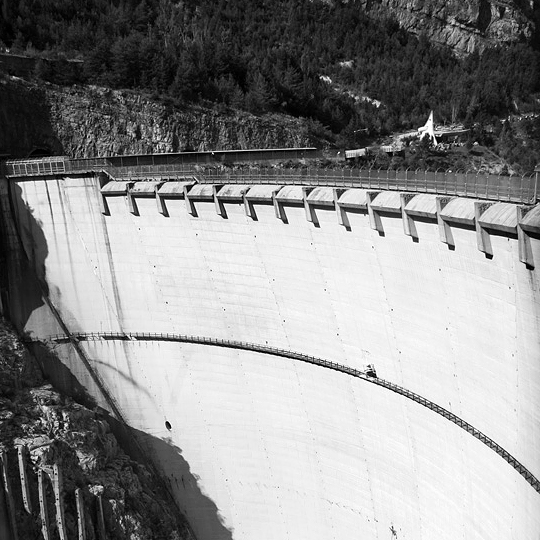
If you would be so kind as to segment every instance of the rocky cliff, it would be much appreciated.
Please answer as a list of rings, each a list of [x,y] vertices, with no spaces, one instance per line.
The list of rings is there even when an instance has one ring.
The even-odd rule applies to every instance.
[[[23,157],[34,151],[44,150],[54,154],[64,154],[74,157],[86,157],[123,154],[150,153],[228,149],[298,147],[325,144],[312,135],[307,121],[277,114],[258,116],[245,112],[226,109],[219,110],[195,106],[183,109],[176,105],[131,92],[105,89],[97,87],[60,87],[45,83],[33,83],[6,77],[0,83],[0,152]]]
[[[17,529],[19,539],[41,538],[43,513],[38,496],[38,475],[47,476],[45,496],[51,538],[58,538],[62,528],[66,538],[79,538],[81,518],[85,525],[87,540],[107,539],[112,540],[174,540],[193,539],[189,528],[177,510],[165,495],[162,487],[143,465],[133,461],[122,451],[105,418],[97,410],[91,410],[59,393],[42,378],[36,364],[6,323],[0,319],[0,536],[9,540],[17,537],[11,533]],[[75,494],[78,488],[83,504],[82,518],[78,516]],[[62,480],[58,490],[53,491],[55,469],[61,471]],[[23,457],[26,479],[22,480],[21,455]],[[61,519],[58,510],[57,496],[61,498]],[[21,447],[26,451],[20,454]]]
[[[430,41],[449,46],[460,56],[498,44],[529,40],[533,34],[534,26],[532,20],[533,0],[366,0],[361,0],[366,10],[379,14],[389,14],[396,18],[400,25],[405,29],[416,34],[425,34]]]

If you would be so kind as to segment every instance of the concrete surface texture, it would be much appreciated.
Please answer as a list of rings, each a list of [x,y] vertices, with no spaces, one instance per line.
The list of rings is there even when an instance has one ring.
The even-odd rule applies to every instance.
[[[269,191],[251,200],[249,213],[234,190],[217,203],[216,189],[166,201],[164,214],[144,189],[132,197],[108,187],[105,209],[97,179],[80,177],[12,181],[11,194],[25,250],[42,282],[41,286],[12,288],[11,309],[20,326],[37,339],[63,332],[49,311],[53,307],[71,332],[167,332],[245,341],[303,352],[359,369],[373,363],[378,376],[419,394],[453,412],[497,442],[540,478],[540,242],[535,234],[527,237],[528,265],[521,263],[516,234],[477,227],[478,204],[448,202],[442,221],[431,212],[438,206],[424,195],[407,203],[414,211],[405,217],[395,196],[347,192],[340,196],[355,206],[332,208],[331,197],[319,192],[320,206],[305,206],[306,190]],[[457,426],[425,407],[345,374],[255,352],[192,344],[102,340],[80,343],[148,453],[157,462],[199,539],[342,539],[346,538],[415,539],[538,539],[540,532],[540,494],[496,453]],[[101,394],[69,343],[54,346],[66,369],[105,407]],[[509,230],[516,224],[510,207],[491,209],[491,214]],[[452,242],[441,242],[441,225],[450,229]],[[404,221],[411,221],[415,234],[404,234]]]

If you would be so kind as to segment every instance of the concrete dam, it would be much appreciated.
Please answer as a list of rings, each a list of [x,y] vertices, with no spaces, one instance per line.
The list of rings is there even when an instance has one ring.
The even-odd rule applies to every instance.
[[[68,159],[7,162],[1,182],[4,266],[1,306],[33,348],[54,383],[76,396],[84,394],[129,426],[134,438],[160,474],[199,540],[254,539],[538,540],[540,536],[540,217],[535,180],[472,178],[448,175],[346,172],[202,173],[153,165],[125,168],[94,163],[70,168]]]

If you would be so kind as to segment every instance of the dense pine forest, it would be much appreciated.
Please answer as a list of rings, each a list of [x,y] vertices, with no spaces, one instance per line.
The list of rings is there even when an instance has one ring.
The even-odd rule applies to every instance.
[[[500,120],[511,113],[535,111],[540,87],[539,54],[533,42],[489,49],[460,60],[443,47],[430,44],[426,37],[407,34],[391,19],[367,14],[355,1],[327,3],[309,0],[280,0],[251,2],[244,0],[42,0],[2,0],[0,18],[0,46],[9,51],[65,60],[53,63],[43,60],[36,65],[36,77],[62,84],[87,83],[144,91],[180,106],[194,102],[213,103],[220,107],[233,107],[259,113],[277,111],[311,119],[314,129],[334,133],[338,145],[359,145],[366,136],[374,137],[421,125],[432,108],[442,123],[461,122],[473,128],[476,138],[509,154],[511,161],[519,162],[522,151],[516,134]],[[533,120],[520,130],[535,135],[540,129]],[[536,148],[532,142],[527,168],[537,159]],[[83,64],[66,61],[79,58]]]

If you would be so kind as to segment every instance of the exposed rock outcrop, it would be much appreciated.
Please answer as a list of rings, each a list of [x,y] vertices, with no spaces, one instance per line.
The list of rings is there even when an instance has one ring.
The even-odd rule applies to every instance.
[[[514,42],[530,39],[535,28],[531,18],[533,0],[514,1],[510,0],[362,0],[364,7],[370,11],[388,13],[395,17],[403,28],[416,34],[425,34],[430,41],[449,46],[460,56],[498,44]]]
[[[177,510],[163,494],[162,487],[143,465],[133,461],[123,452],[104,417],[64,396],[43,380],[32,359],[5,322],[0,320],[0,492],[0,532],[6,531],[6,500],[2,475],[2,459],[9,461],[8,476],[15,515],[15,525],[20,539],[40,537],[40,509],[37,497],[36,473],[40,470],[49,476],[55,465],[62,471],[62,498],[64,525],[67,538],[78,538],[78,519],[74,495],[76,487],[80,490],[86,507],[85,516],[87,540],[102,538],[101,525],[110,540],[152,540],[179,540],[192,538],[189,528]],[[24,498],[17,456],[17,447],[27,448],[27,471],[32,512],[25,511],[22,502]],[[57,537],[58,524],[55,497],[51,490],[51,484],[47,481],[50,530],[53,538]],[[96,510],[96,502],[99,498],[102,518],[101,522]]]
[[[36,149],[49,149],[51,153],[68,155],[72,157],[87,157],[109,155],[228,149],[298,147],[326,144],[311,134],[308,121],[277,114],[258,116],[245,112],[228,109],[218,110],[196,106],[183,109],[133,92],[106,89],[97,87],[60,87],[44,83],[39,84],[6,78],[0,83],[0,152],[23,157]]]

